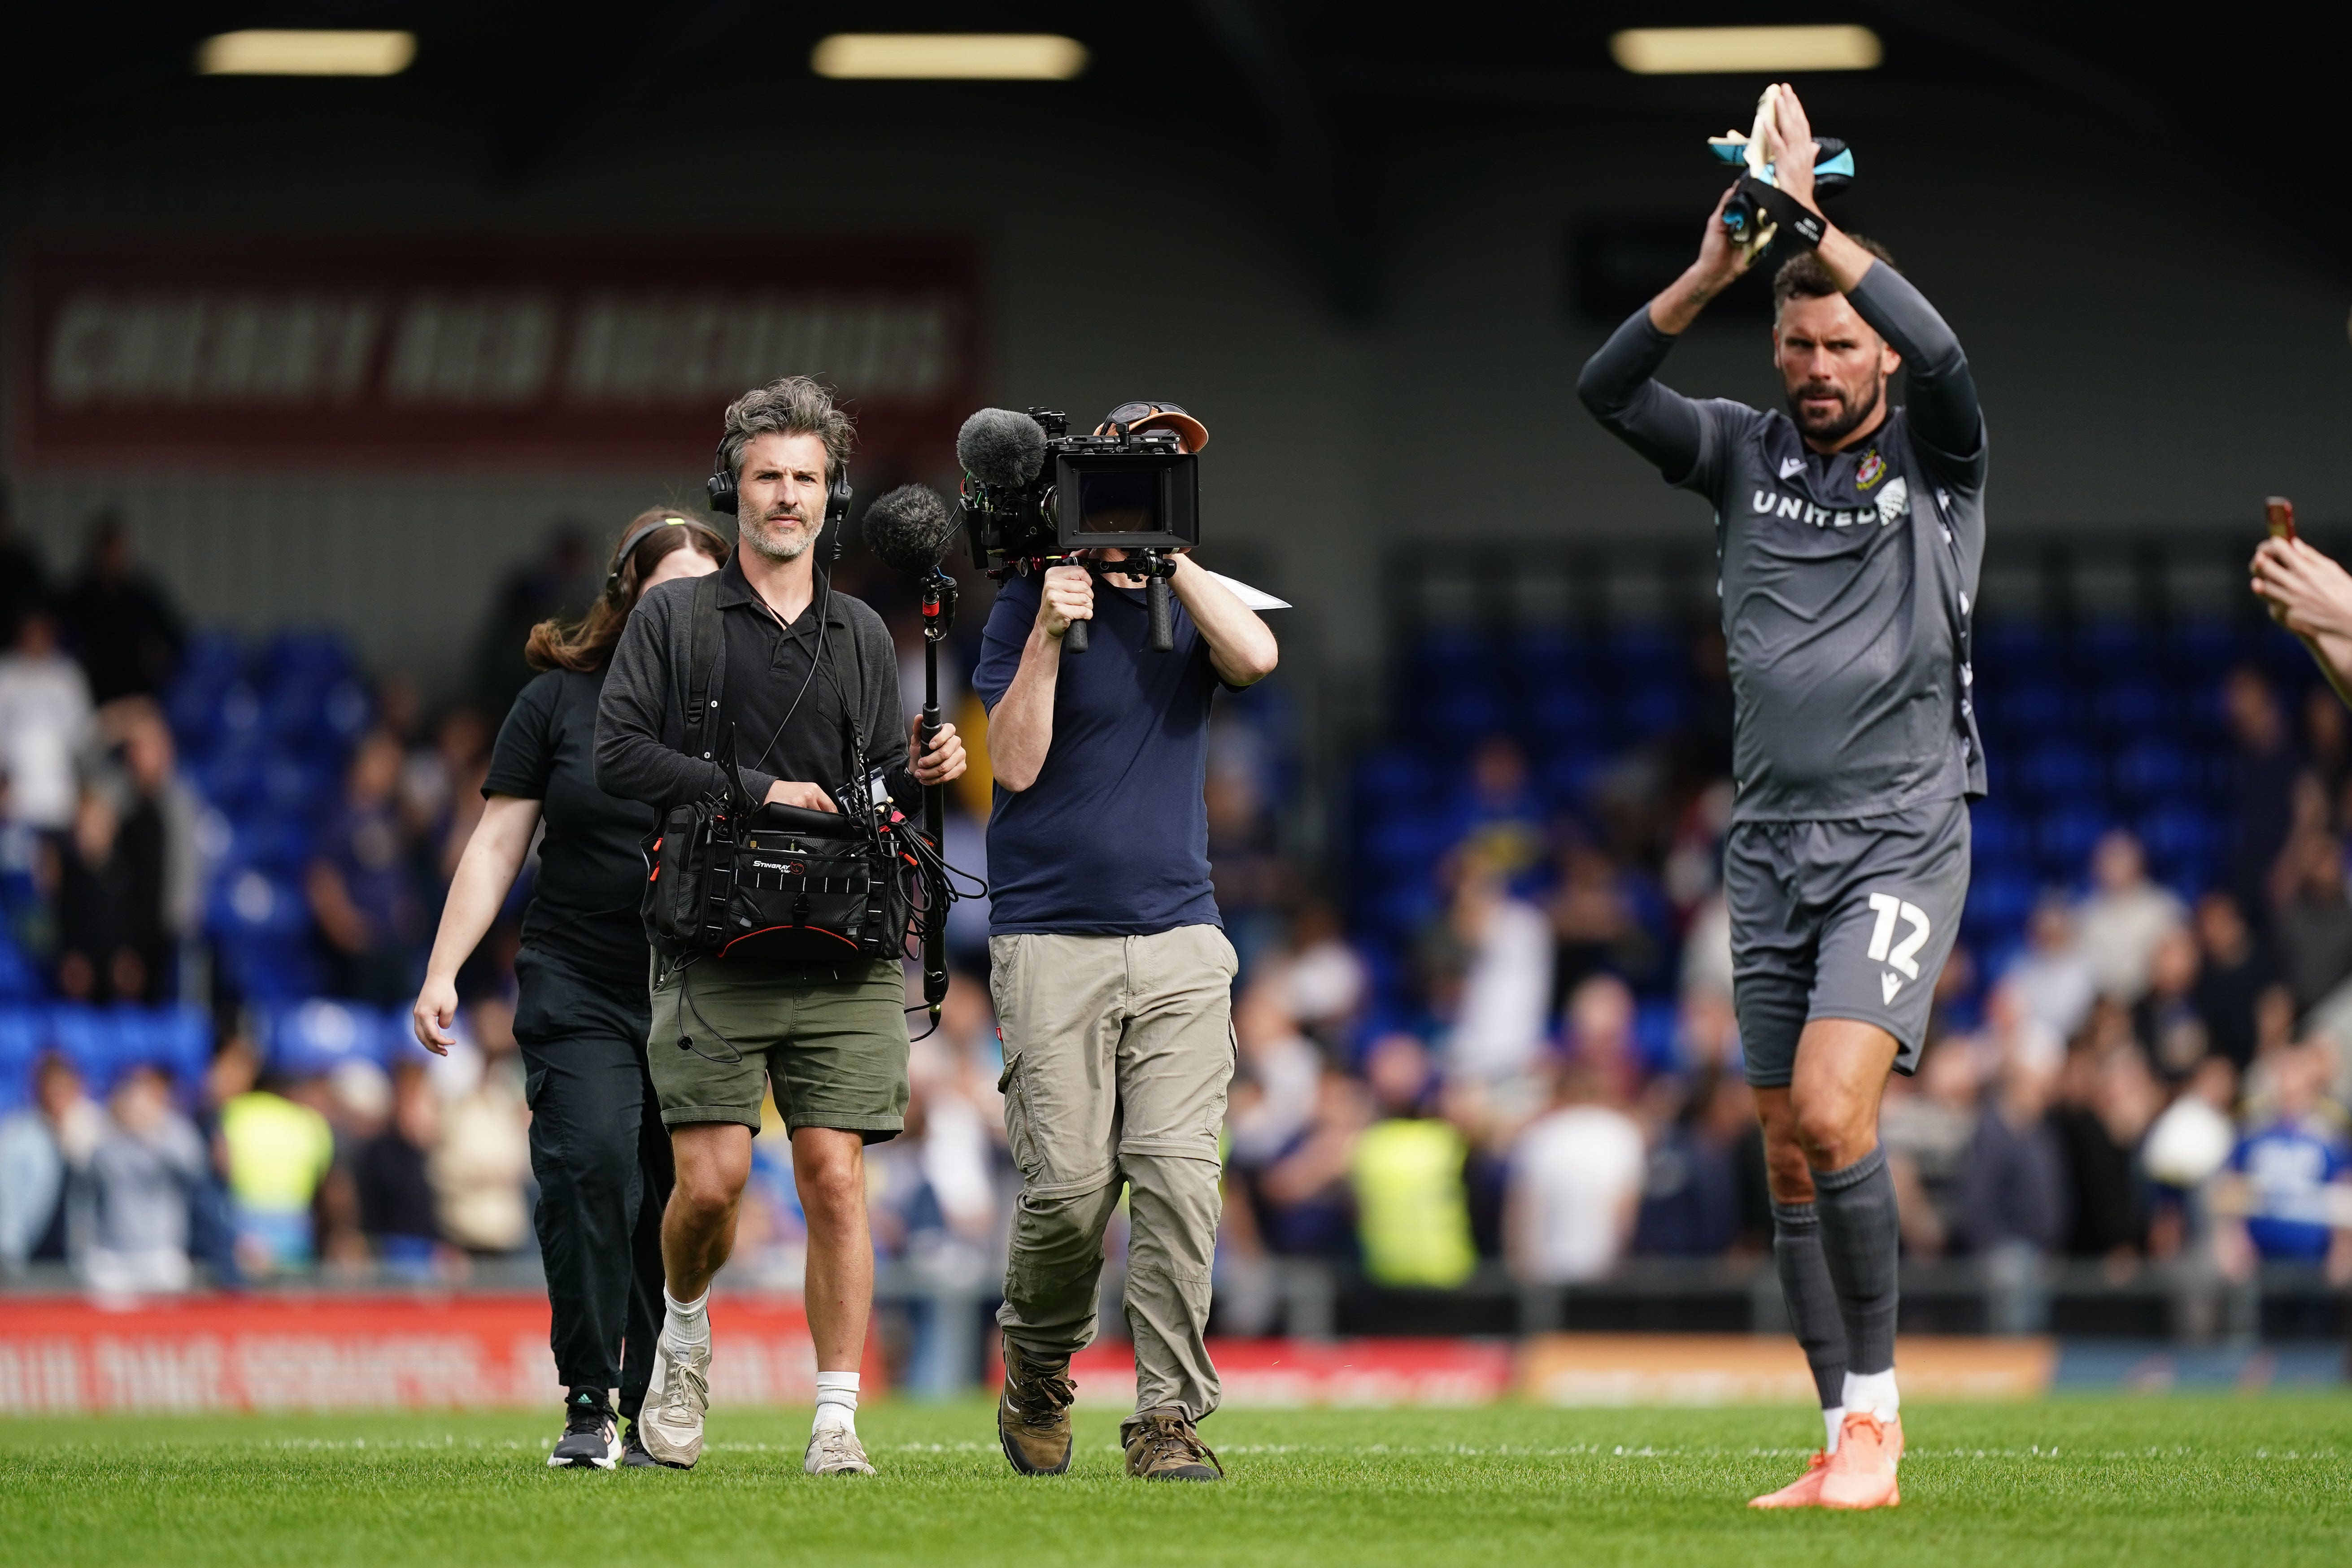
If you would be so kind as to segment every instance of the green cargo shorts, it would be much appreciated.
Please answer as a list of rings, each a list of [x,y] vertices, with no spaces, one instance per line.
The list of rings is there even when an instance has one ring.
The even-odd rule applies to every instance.
[[[657,958],[652,974],[648,1066],[667,1127],[702,1122],[736,1122],[758,1130],[765,1085],[770,1082],[789,1131],[812,1127],[859,1131],[872,1143],[900,1132],[908,1100],[908,1041],[900,964],[877,960],[863,978],[832,981],[789,979],[705,958],[664,977]]]

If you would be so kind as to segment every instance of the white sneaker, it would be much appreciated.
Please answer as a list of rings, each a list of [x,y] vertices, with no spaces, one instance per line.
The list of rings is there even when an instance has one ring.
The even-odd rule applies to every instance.
[[[677,1359],[667,1336],[657,1336],[650,1383],[636,1426],[650,1456],[672,1467],[689,1468],[697,1462],[703,1445],[704,1418],[709,1405],[709,1370],[712,1350],[706,1344]]]
[[[829,1426],[814,1430],[808,1444],[803,1465],[804,1472],[812,1476],[841,1474],[874,1475],[876,1471],[867,1460],[857,1436],[850,1429]]]

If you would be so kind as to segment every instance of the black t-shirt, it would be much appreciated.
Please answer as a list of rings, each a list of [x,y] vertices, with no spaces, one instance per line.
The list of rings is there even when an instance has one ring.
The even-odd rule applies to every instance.
[[[594,783],[593,754],[598,703],[605,675],[553,670],[538,675],[519,695],[499,733],[483,793],[541,800],[545,827],[536,888],[524,916],[522,931],[526,945],[590,974],[622,976],[633,984],[644,975],[648,950],[637,912],[645,870],[640,843],[656,821],[651,806],[607,795]]]
[[[845,638],[835,632],[812,680],[810,665],[818,647],[818,605],[826,596],[822,589],[788,629],[750,586],[732,560],[722,571],[717,602],[725,640],[726,679],[722,684],[714,755],[725,759],[731,727],[736,764],[791,781],[814,783],[831,796],[848,780],[848,746],[842,692],[858,680],[835,668]],[[836,601],[830,616],[838,624],[846,613]],[[869,761],[875,760],[875,737],[866,737]],[[883,672],[895,685],[897,671]]]

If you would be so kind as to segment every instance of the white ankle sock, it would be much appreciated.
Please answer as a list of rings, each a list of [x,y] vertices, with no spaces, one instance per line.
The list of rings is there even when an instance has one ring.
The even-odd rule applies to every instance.
[[[1822,1413],[1826,1429],[1825,1452],[1832,1455],[1838,1450],[1842,1424],[1846,1411],[1843,1405],[1824,1407]]]
[[[1891,1367],[1882,1373],[1871,1374],[1846,1373],[1843,1387],[1843,1405],[1847,1410],[1868,1412],[1883,1421],[1895,1417],[1900,1409],[1894,1371]]]
[[[680,1302],[665,1288],[663,1293],[666,1309],[662,1335],[681,1349],[698,1350],[709,1346],[710,1340],[707,1309],[709,1299],[709,1289],[691,1302]]]
[[[820,1372],[816,1378],[817,1401],[812,1432],[830,1428],[843,1429],[856,1435],[855,1416],[859,1389],[859,1373],[853,1372]]]

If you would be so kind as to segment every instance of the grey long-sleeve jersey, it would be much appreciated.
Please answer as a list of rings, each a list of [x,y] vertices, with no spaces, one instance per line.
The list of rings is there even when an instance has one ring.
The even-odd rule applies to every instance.
[[[1653,379],[1675,342],[1638,310],[1583,367],[1578,391],[1595,417],[1660,469],[1669,485],[1704,494],[1715,507],[1722,619],[1735,697],[1735,820],[1846,820],[1882,816],[1930,801],[1983,795],[1986,772],[1970,696],[1969,637],[1984,540],[1985,427],[1968,364],[1949,327],[1907,279],[1880,262],[1848,296],[1859,314],[1905,357],[1909,397],[1870,437],[1835,455],[1812,453],[1788,416],[1727,400],[1688,399]]]

